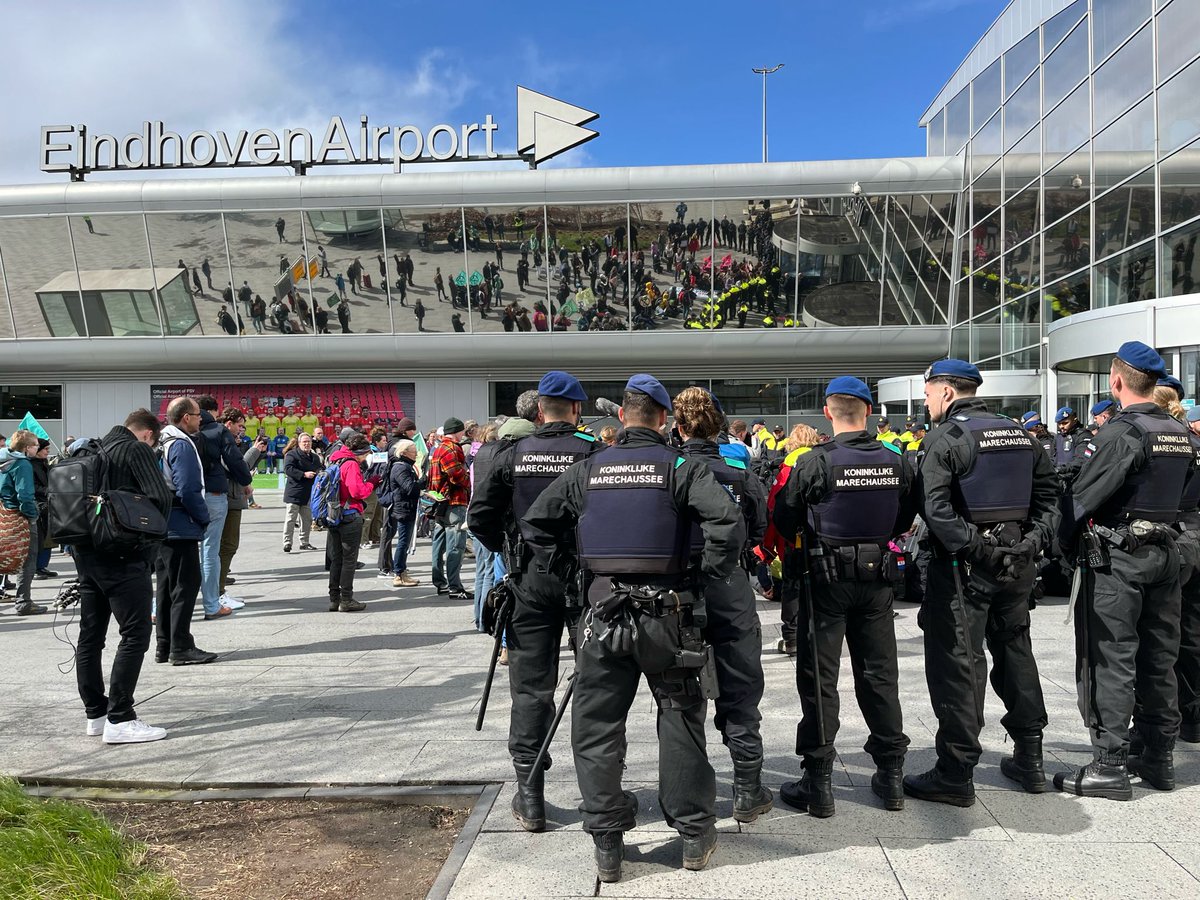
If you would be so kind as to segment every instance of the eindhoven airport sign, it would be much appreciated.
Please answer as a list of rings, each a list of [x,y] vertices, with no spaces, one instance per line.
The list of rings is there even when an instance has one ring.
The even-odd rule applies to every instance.
[[[598,136],[598,132],[582,127],[598,118],[599,114],[519,86],[517,90],[517,153],[504,155],[495,151],[494,136],[499,127],[490,113],[480,122],[459,125],[437,124],[425,130],[415,125],[372,125],[364,114],[354,130],[339,116],[333,116],[319,136],[305,128],[240,130],[235,133],[195,131],[185,135],[166,130],[163,121],[144,121],[140,132],[125,135],[93,134],[85,125],[51,125],[41,127],[40,169],[49,173],[66,172],[79,181],[88,173],[103,171],[289,166],[301,174],[314,166],[391,164],[398,173],[403,163],[456,161],[521,160],[532,167]]]

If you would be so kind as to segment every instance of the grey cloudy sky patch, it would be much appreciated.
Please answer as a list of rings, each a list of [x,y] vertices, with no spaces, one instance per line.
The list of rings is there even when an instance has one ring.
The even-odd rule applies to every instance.
[[[313,44],[298,42],[285,26],[288,10],[280,3],[221,0],[183,4],[139,1],[121,4],[119,16],[102,5],[79,5],[68,14],[57,4],[14,4],[5,9],[6,27],[0,31],[0,49],[9,73],[21,73],[21,89],[6,94],[6,126],[0,134],[0,182],[29,183],[65,177],[45,175],[38,168],[39,128],[46,124],[87,124],[92,133],[137,133],[145,119],[160,119],[170,131],[308,128],[319,137],[332,115],[341,115],[352,129],[364,112],[377,124],[412,124],[427,127],[458,111],[474,86],[449,52],[434,48],[391,70]],[[107,173],[102,177],[148,177],[148,173]],[[229,178],[231,170],[216,170],[211,174]],[[261,168],[238,172],[265,175]],[[461,110],[473,122],[475,110]],[[359,167],[337,170],[348,174]]]

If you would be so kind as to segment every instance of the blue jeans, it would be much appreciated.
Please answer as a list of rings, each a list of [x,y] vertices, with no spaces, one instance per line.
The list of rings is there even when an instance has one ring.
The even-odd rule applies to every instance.
[[[393,520],[395,531],[393,539],[394,553],[392,568],[392,576],[399,576],[407,570],[407,558],[410,548],[416,516],[415,510],[412,515],[403,520]]]
[[[495,583],[494,572],[494,559],[496,555],[472,535],[472,540],[475,553],[476,567],[476,576],[474,586],[474,624],[477,630],[483,632],[481,617],[484,599]]]
[[[436,588],[447,588],[454,592],[465,592],[460,575],[461,563],[465,545],[466,533],[460,529],[465,520],[467,507],[463,505],[449,507],[446,525],[434,525],[432,540],[432,581]]]
[[[205,493],[205,500],[210,516],[210,522],[206,529],[200,548],[201,576],[201,594],[205,615],[215,615],[220,609],[219,599],[220,595],[219,586],[221,566],[220,559],[220,544],[228,509],[228,495],[222,494]]]

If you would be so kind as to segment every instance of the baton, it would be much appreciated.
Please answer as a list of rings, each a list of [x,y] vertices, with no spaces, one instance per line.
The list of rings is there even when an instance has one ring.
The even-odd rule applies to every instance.
[[[815,624],[815,608],[811,584],[811,555],[808,547],[804,547],[801,551],[804,555],[804,571],[802,580],[807,610],[809,643],[814,689],[814,705],[816,710],[818,739],[821,746],[826,745],[826,734],[820,673],[817,658],[818,642]]]
[[[567,706],[573,694],[575,683],[576,671],[573,671],[568,678],[567,686],[564,694],[560,701],[549,731],[532,766],[532,772],[537,773],[542,770],[542,766],[547,756],[551,744],[563,717]]]
[[[954,609],[955,617],[962,632],[968,663],[968,672],[972,685],[972,692],[975,699],[978,726],[982,728],[984,717],[983,709],[984,705],[984,700],[977,677],[976,662],[966,609],[964,593],[961,580],[958,556],[954,555],[951,560],[953,578],[955,593],[955,602]]]
[[[503,605],[497,615],[494,643],[491,659],[482,694],[480,708],[475,726],[476,731],[481,732],[494,677],[501,651],[501,647],[511,615],[511,602]]]

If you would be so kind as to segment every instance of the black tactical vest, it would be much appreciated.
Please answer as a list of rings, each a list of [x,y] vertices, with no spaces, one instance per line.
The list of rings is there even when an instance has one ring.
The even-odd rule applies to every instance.
[[[899,513],[902,467],[901,454],[891,446],[878,441],[869,449],[848,446],[835,441],[814,448],[814,453],[824,453],[829,466],[831,490],[821,501],[809,508],[809,524],[822,542],[835,546],[865,543],[886,544],[890,538]]]
[[[580,432],[555,435],[531,435],[516,442],[513,451],[513,514],[518,524],[537,498],[560,475],[576,462],[588,456],[593,451],[595,438]]]
[[[690,524],[675,507],[673,495],[674,471],[684,460],[677,452],[665,446],[651,445],[625,448],[619,445],[588,459],[584,503],[577,528],[580,557],[591,572],[600,575],[678,575],[687,571],[689,556],[687,540]]]
[[[1200,505],[1200,438],[1189,432],[1188,436],[1192,445],[1194,456],[1192,471],[1192,476],[1185,486],[1180,505],[1181,516],[1190,516],[1194,520],[1197,515],[1197,510]]]
[[[966,474],[955,477],[952,487],[952,502],[955,509],[965,520],[977,525],[1013,521],[1024,521],[1028,516],[1032,492],[1035,447],[1024,428],[1000,416],[975,416],[956,415],[951,418],[973,443],[972,463]]]
[[[1113,421],[1130,424],[1139,434],[1147,455],[1146,463],[1137,471],[1130,474],[1097,517],[1101,521],[1125,521],[1140,519],[1156,522],[1173,523],[1178,520],[1185,480],[1188,472],[1195,464],[1195,452],[1185,426],[1164,413],[1152,414],[1138,411],[1124,413]]]
[[[1092,436],[1085,428],[1075,428],[1066,435],[1060,434],[1055,436],[1054,462],[1059,466],[1071,464],[1075,458],[1075,449],[1079,443],[1089,441]]]
[[[744,514],[744,501],[746,489],[747,467],[741,460],[723,457],[696,456],[695,458],[708,465],[717,481],[727,490]],[[694,556],[704,548],[704,537],[698,522],[693,522],[691,532],[691,551]]]

